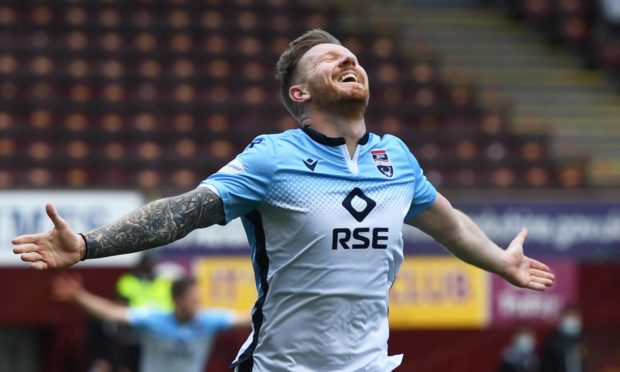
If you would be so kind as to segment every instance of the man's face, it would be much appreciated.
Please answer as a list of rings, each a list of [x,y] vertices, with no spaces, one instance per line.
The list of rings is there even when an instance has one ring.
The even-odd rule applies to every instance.
[[[185,317],[191,317],[195,316],[200,309],[200,297],[198,287],[197,285],[192,285],[191,287],[187,288],[185,292],[181,295],[175,298],[175,306],[178,313]]]
[[[335,103],[351,103],[367,105],[369,97],[368,77],[365,71],[359,64],[355,55],[345,47],[334,44],[319,44],[308,50],[301,58],[298,65],[299,83],[305,85],[311,97],[311,102],[322,108]]]

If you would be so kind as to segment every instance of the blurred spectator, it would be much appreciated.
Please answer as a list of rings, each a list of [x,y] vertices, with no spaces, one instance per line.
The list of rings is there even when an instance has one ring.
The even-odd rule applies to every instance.
[[[613,24],[620,25],[620,1],[616,0],[602,0],[601,5],[603,16],[608,23]]]
[[[115,285],[121,303],[132,308],[150,308],[165,311],[173,310],[173,303],[170,293],[172,283],[170,279],[155,275],[155,257],[149,253],[144,253],[134,270],[121,276]],[[108,338],[100,342],[106,344],[105,348],[114,350],[113,359],[108,359],[116,366],[133,371],[138,371],[142,351],[140,346],[141,344],[139,335],[130,327],[103,321],[99,324],[100,332],[107,332]],[[94,321],[88,331],[96,337],[97,325]]]
[[[538,360],[535,354],[536,340],[534,329],[528,326],[520,326],[515,331],[510,344],[504,349],[500,366],[499,372],[532,372],[537,371],[538,364]]]
[[[86,330],[86,360],[89,371],[94,372],[114,371],[122,372],[138,371],[139,367],[140,356],[141,352],[139,336],[134,329],[125,325],[91,316],[87,319]],[[114,300],[117,304],[137,308],[145,307],[168,311],[173,309],[173,304],[170,292],[172,281],[167,278],[157,276],[154,270],[155,259],[151,253],[145,253],[141,258],[134,270],[121,276],[116,284],[116,288],[118,297]]]
[[[541,371],[548,372],[581,372],[585,371],[585,346],[582,339],[582,321],[580,311],[575,307],[567,307],[563,311],[556,328],[546,341],[543,352],[541,362]]]
[[[162,311],[151,307],[133,308],[121,305],[88,292],[82,285],[81,279],[77,276],[65,274],[56,276],[52,282],[52,291],[55,298],[61,301],[76,303],[89,313],[99,318],[120,324],[129,324],[140,332],[143,351],[140,362],[140,371],[149,372],[202,372],[207,362],[216,333],[232,328],[249,325],[249,317],[238,315],[228,311],[212,310],[201,310],[198,286],[193,278],[180,278],[172,284],[171,291],[174,304],[173,310]],[[110,366],[98,361],[96,365],[91,366],[91,371],[105,371]]]
[[[151,254],[144,254],[136,267],[132,272],[122,275],[119,279],[116,285],[118,295],[122,298],[126,300],[128,305],[133,308],[146,307],[150,307],[162,310],[171,310],[173,307],[172,299],[170,295],[171,279],[157,276],[154,270],[155,260]]]

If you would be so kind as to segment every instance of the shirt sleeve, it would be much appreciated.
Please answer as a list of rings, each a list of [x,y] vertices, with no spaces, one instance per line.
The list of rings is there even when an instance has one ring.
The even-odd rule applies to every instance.
[[[264,198],[267,193],[275,168],[276,157],[274,156],[273,141],[267,136],[259,136],[253,140],[247,148],[233,160],[205,180],[201,182],[200,186],[209,187],[214,187],[222,198],[226,223],[238,217],[243,216],[255,209]]]
[[[234,321],[234,315],[230,311],[222,310],[211,309],[201,311],[199,318],[202,325],[206,328],[211,329],[218,332],[227,330],[233,327]]]
[[[404,220],[405,222],[416,216],[425,210],[433,204],[436,198],[437,192],[434,186],[429,182],[417,160],[405,144],[401,142],[408,157],[414,173],[414,193],[412,202]]]

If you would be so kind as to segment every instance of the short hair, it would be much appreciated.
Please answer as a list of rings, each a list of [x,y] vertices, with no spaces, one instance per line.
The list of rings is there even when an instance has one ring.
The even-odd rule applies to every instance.
[[[178,279],[177,279],[172,283],[171,290],[172,299],[176,299],[184,295],[189,288],[194,286],[197,283],[194,277],[183,277]]]
[[[340,41],[332,35],[325,31],[320,29],[313,29],[305,33],[290,43],[287,48],[281,55],[277,63],[276,72],[276,77],[281,85],[281,95],[284,104],[287,109],[297,120],[301,122],[301,116],[303,113],[303,106],[290,98],[289,93],[289,89],[295,82],[297,70],[297,65],[302,56],[310,49],[315,46],[321,44],[331,44],[342,45]]]

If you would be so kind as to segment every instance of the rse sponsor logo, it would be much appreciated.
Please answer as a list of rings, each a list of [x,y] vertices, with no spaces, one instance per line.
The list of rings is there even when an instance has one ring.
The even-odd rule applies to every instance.
[[[357,187],[355,187],[345,198],[342,203],[343,207],[359,222],[362,222],[375,207],[377,203],[373,200],[364,194],[362,190]],[[359,203],[357,203],[357,209],[352,203],[357,199],[359,199]],[[360,204],[364,205],[362,209]]]
[[[345,228],[337,228],[332,231],[332,250],[337,250],[339,246],[345,249],[365,249],[369,248],[378,249],[387,249],[387,242],[389,229],[385,227],[372,228],[358,228],[353,229]]]

